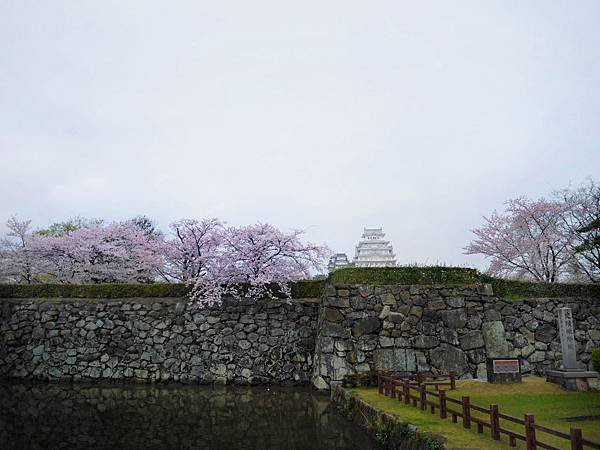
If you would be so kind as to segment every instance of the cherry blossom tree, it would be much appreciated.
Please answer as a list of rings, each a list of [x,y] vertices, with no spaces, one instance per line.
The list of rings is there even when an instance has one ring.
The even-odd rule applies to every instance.
[[[0,269],[4,279],[10,282],[19,282],[30,283],[42,280],[67,283],[136,282],[150,282],[156,278],[158,268],[162,266],[163,241],[160,236],[149,235],[142,229],[131,222],[117,222],[105,225],[97,221],[90,221],[80,226],[69,222],[59,223],[49,229],[38,232],[31,232],[31,221],[19,221],[13,217],[6,223],[10,231],[1,243]]]
[[[329,251],[326,247],[310,243],[302,243],[300,239],[303,232],[298,229],[286,234],[270,224],[258,224],[249,226],[231,227],[222,230],[222,247],[215,252],[214,263],[203,275],[196,278],[192,294],[192,298],[202,304],[208,305],[220,302],[223,295],[230,295],[236,298],[251,297],[276,296],[275,288],[286,297],[290,296],[289,282],[310,277],[310,270],[321,271],[324,258],[328,255]]]
[[[185,282],[192,286],[192,299],[202,305],[219,304],[223,296],[246,297],[290,295],[289,282],[310,277],[311,270],[320,271],[328,251],[327,247],[301,241],[302,231],[296,230],[286,233],[268,224],[260,224],[238,227],[227,227],[218,219],[184,219],[171,223],[169,236],[165,237],[147,217],[139,217],[131,220],[106,224],[97,220],[89,221],[79,218],[53,224],[49,228],[32,232],[29,221],[9,220],[9,235],[1,242],[0,265],[4,279],[13,282],[35,282],[41,279],[69,283],[138,282],[152,282],[160,276],[165,281]]]
[[[166,241],[164,247],[165,264],[159,270],[163,278],[168,281],[173,280],[183,282],[187,282],[202,278],[213,277],[216,270],[216,263],[222,252],[223,240],[223,224],[219,219],[182,219],[170,224],[171,238]]]
[[[587,281],[600,282],[600,185],[590,179],[586,184],[576,188],[567,188],[555,193],[555,198],[566,206],[562,215],[562,224],[564,235],[572,236],[571,249],[573,253],[572,270],[574,277],[581,274]]]
[[[477,238],[465,247],[465,254],[482,254],[490,259],[489,273],[493,275],[532,279],[537,281],[556,282],[566,271],[573,259],[573,236],[565,233],[562,227],[562,218],[566,208],[563,202],[543,199],[531,200],[521,197],[506,202],[506,212],[502,214],[495,211],[489,218],[484,217],[485,224],[481,227],[472,230]]]
[[[81,228],[62,236],[53,236],[41,237],[37,242],[37,254],[46,264],[48,271],[54,275],[58,281],[71,283],[132,282],[150,282],[155,278],[157,269],[162,265],[162,240],[149,239],[144,231],[131,222],[116,222],[108,225],[95,225]]]
[[[38,270],[37,264],[38,260],[35,253],[34,246],[34,242],[35,238],[31,231],[31,220],[20,220],[13,216],[5,223],[8,229],[8,233],[0,242],[0,279],[9,282],[25,283],[30,284],[35,281]]]
[[[100,219],[90,219],[78,216],[77,216],[61,222],[56,222],[45,228],[36,230],[34,235],[41,236],[52,236],[57,237],[66,235],[82,228],[100,225],[104,222]]]

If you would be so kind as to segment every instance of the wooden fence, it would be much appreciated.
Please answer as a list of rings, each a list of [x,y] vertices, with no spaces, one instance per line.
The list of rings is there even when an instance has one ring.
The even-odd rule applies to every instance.
[[[429,409],[432,414],[439,412],[440,419],[446,419],[450,416],[453,423],[457,423],[460,416],[464,428],[469,429],[474,425],[477,429],[477,433],[483,433],[485,428],[489,428],[491,437],[495,440],[499,440],[502,434],[508,435],[510,447],[516,447],[518,440],[523,441],[527,450],[534,450],[538,448],[553,450],[560,450],[567,447],[555,447],[539,440],[536,436],[536,430],[567,440],[570,444],[570,450],[581,450],[585,448],[600,449],[600,444],[583,438],[581,428],[570,427],[570,433],[566,433],[537,424],[533,414],[525,414],[523,419],[504,414],[499,411],[498,405],[492,404],[487,408],[471,403],[469,396],[463,396],[461,400],[447,396],[446,390],[439,389],[440,384],[450,386],[450,391],[455,389],[454,376],[450,382],[442,383],[436,381],[419,383],[406,378],[378,375],[378,387],[379,393],[402,401],[406,404],[425,410]],[[507,429],[502,426],[501,420],[515,423],[523,427],[523,434]],[[485,415],[486,419],[473,415],[473,410]],[[435,391],[426,390],[428,386],[433,386]]]

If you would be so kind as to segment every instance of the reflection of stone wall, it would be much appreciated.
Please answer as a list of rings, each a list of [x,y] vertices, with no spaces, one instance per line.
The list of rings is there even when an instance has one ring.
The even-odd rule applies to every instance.
[[[0,304],[0,376],[49,380],[109,379],[138,381],[223,382],[248,383],[271,382],[304,382],[310,379],[318,305],[317,299],[295,300],[289,304],[269,300],[254,302],[225,304],[222,309],[202,310],[175,299],[79,300],[58,299],[38,300],[3,300]]]
[[[126,385],[117,387],[75,384],[46,384],[0,384],[0,446],[3,450],[42,449],[187,449],[281,448],[326,449],[352,448],[371,449],[377,448],[365,433],[328,409],[328,397],[303,389],[245,387],[151,386]]]
[[[177,299],[70,300],[66,299],[0,300],[0,376],[37,379],[162,381],[239,383],[306,382],[310,380],[320,389],[341,381],[345,375],[376,369],[409,371],[422,370],[445,373],[454,369],[462,378],[485,375],[485,356],[522,356],[524,372],[542,373],[560,363],[560,350],[556,321],[557,308],[571,306],[575,321],[579,361],[588,364],[592,348],[600,347],[600,299],[531,299],[523,301],[502,300],[494,297],[489,286],[436,285],[432,286],[384,286],[350,285],[326,287],[322,299],[296,299],[289,304],[273,300],[227,303],[220,309],[202,310]]]
[[[463,378],[485,375],[485,356],[506,356],[521,357],[524,372],[544,373],[546,369],[560,365],[560,345],[557,332],[556,316],[558,307],[567,306],[572,307],[577,328],[576,337],[580,362],[589,363],[591,349],[600,346],[600,299],[530,299],[523,301],[502,300],[494,297],[489,286],[383,286],[352,285],[329,287],[325,293],[320,314],[313,377],[313,382],[317,387],[326,388],[331,384],[340,382],[346,374],[364,372],[374,368],[413,372],[419,370],[443,373],[454,370]]]

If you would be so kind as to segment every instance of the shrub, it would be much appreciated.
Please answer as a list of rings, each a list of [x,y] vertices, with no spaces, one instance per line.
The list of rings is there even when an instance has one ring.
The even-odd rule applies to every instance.
[[[482,274],[481,280],[492,285],[494,295],[503,298],[510,298],[553,297],[577,297],[600,298],[600,284],[579,284],[557,283],[533,282],[493,278]]]
[[[374,284],[378,285],[389,284],[472,284],[478,281],[480,276],[477,270],[469,268],[436,266],[426,267],[411,267],[354,268],[345,268],[334,271],[329,278],[330,282],[334,284]]]
[[[591,358],[593,370],[600,372],[600,348],[597,348],[593,350],[591,354]]]
[[[119,284],[107,284],[0,284],[0,298],[119,298],[150,297],[181,298],[187,296],[190,291],[190,287],[182,283]],[[291,283],[292,298],[319,298],[324,282],[320,280],[305,280]]]
[[[550,283],[501,279],[482,274],[475,269],[458,267],[431,266],[433,267],[397,267],[375,268],[345,268],[336,270],[330,275],[328,280],[334,285],[347,284],[361,284],[384,285],[399,284],[403,285],[416,284],[424,285],[441,284],[463,284],[488,283],[492,285],[493,291],[497,297],[513,299],[539,297],[577,297],[600,298],[600,284],[584,284]]]

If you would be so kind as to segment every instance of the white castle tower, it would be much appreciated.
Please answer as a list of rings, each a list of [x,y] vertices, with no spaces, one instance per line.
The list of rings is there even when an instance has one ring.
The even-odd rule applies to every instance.
[[[392,246],[389,241],[383,239],[385,235],[381,228],[365,228],[361,238],[356,248],[354,263],[355,267],[392,267],[396,265],[395,255]]]
[[[345,253],[336,253],[329,258],[328,268],[329,272],[341,268],[350,267],[354,266],[349,261]]]

